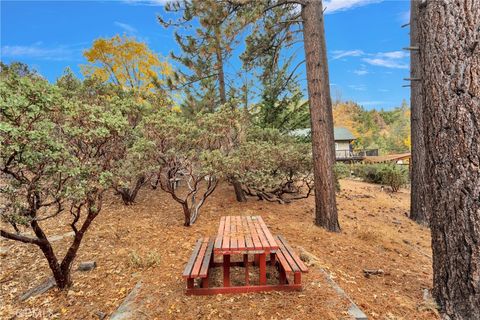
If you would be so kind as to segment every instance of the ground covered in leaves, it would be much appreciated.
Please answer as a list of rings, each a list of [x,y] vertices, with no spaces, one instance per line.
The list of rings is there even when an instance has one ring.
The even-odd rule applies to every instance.
[[[182,227],[182,208],[161,190],[143,189],[135,205],[126,207],[113,195],[108,198],[101,214],[95,221],[83,242],[76,262],[95,260],[98,265],[96,269],[86,272],[75,271],[73,275],[74,286],[64,293],[54,289],[24,302],[17,301],[21,294],[50,276],[46,262],[36,247],[3,240],[0,264],[0,319],[98,319],[99,315],[111,315],[136,284],[141,281],[137,318],[154,319],[349,319],[347,312],[349,302],[332,289],[321,270],[327,271],[370,319],[437,319],[433,303],[424,297],[424,289],[430,289],[432,280],[430,236],[429,230],[410,221],[406,216],[409,209],[409,190],[393,194],[383,190],[379,186],[345,179],[337,198],[342,232],[337,234],[329,233],[313,225],[314,209],[314,197],[285,205],[249,199],[248,203],[236,203],[232,187],[222,184],[207,202],[195,226],[188,228]],[[303,292],[289,293],[281,292],[197,297],[184,295],[184,283],[181,274],[197,238],[215,234],[221,215],[262,215],[273,234],[282,234],[298,252],[306,251],[318,258],[316,262],[310,261],[310,272],[303,277],[304,288]],[[61,235],[70,231],[66,225],[47,228],[49,236]],[[54,242],[55,249],[63,254],[66,243],[72,239],[68,237]],[[363,269],[383,270],[384,274],[365,277]],[[214,275],[221,278],[221,270]]]

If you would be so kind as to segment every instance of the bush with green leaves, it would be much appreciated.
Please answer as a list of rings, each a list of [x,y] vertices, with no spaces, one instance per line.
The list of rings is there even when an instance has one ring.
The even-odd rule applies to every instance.
[[[237,131],[232,120],[232,112],[223,111],[213,114],[204,114],[198,115],[192,119],[184,117],[179,113],[165,109],[158,109],[144,119],[140,125],[148,164],[153,168],[156,175],[154,186],[159,185],[161,189],[170,194],[174,200],[181,204],[184,215],[184,226],[191,226],[199,216],[201,207],[216,188],[220,172],[216,171],[216,163],[222,154],[226,154],[232,147]]]
[[[221,167],[217,170],[227,176],[235,176],[241,183],[246,194],[250,196],[254,196],[261,200],[283,203],[287,203],[294,200],[308,197],[313,189],[313,177],[311,155],[311,145],[297,142],[293,138],[283,135],[276,129],[253,128],[249,130],[244,141],[234,150],[217,163]]]
[[[398,192],[401,187],[405,186],[408,182],[408,170],[405,166],[390,164],[358,164],[353,167],[354,175],[362,179],[367,182],[379,184],[383,184],[391,187],[393,192]]]
[[[337,162],[334,167],[335,174],[338,179],[342,179],[350,177],[351,173],[351,170],[350,165],[341,162]]]
[[[1,182],[0,193],[2,197],[0,217],[10,228],[2,227],[0,233],[2,237],[12,240],[37,245],[45,257],[58,287],[64,289],[71,285],[70,271],[81,242],[87,230],[101,210],[103,194],[110,186],[109,181],[114,174],[112,165],[118,158],[117,146],[123,139],[123,133],[128,121],[121,113],[111,109],[108,104],[102,105],[75,100],[65,100],[59,89],[41,78],[10,72],[2,72],[0,87],[0,162]],[[61,222],[58,218],[61,214],[66,214],[71,218],[69,225],[74,233],[74,237],[62,259],[54,251],[42,224],[46,220]],[[23,233],[29,229],[33,234]]]
[[[111,182],[113,188],[120,197],[125,205],[133,204],[140,189],[143,186],[148,182],[151,175],[151,171],[149,167],[145,165],[146,161],[142,147],[142,143],[137,141],[143,139],[138,129],[140,123],[145,116],[152,112],[153,107],[150,102],[139,94],[132,91],[119,90],[117,86],[110,84],[103,83],[97,79],[93,78],[88,78],[82,82],[68,69],[63,76],[57,80],[57,84],[65,98],[72,101],[82,101],[88,103],[94,103],[98,105],[107,105],[112,109],[124,116],[128,121],[128,125],[124,129],[123,135],[124,139],[117,145],[117,160],[114,164],[116,174],[112,176]],[[156,106],[163,109],[166,106]]]

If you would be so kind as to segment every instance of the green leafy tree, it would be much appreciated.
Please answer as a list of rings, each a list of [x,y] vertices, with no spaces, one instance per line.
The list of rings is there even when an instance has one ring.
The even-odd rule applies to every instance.
[[[11,73],[3,76],[0,85],[0,145],[0,168],[2,176],[2,186],[0,190],[3,199],[0,214],[2,220],[11,226],[11,230],[2,228],[0,232],[1,236],[11,240],[37,245],[45,257],[58,287],[64,289],[71,285],[70,271],[84,235],[101,210],[103,193],[108,189],[111,165],[116,157],[116,144],[120,139],[127,120],[119,113],[98,105],[64,100],[58,87],[49,84],[44,80]],[[53,248],[41,223],[46,220],[57,221],[60,214],[66,214],[71,217],[70,226],[74,234],[74,238],[67,248],[66,253],[61,260]],[[22,233],[25,228],[33,232],[33,236]]]
[[[218,171],[227,176],[235,175],[242,184],[245,192],[250,196],[254,196],[261,200],[283,203],[288,203],[295,200],[308,197],[313,189],[313,177],[310,145],[298,142],[294,139],[282,134],[276,129],[265,129],[258,127],[252,127],[249,131],[245,140],[231,153],[223,156],[215,164],[219,166]]]
[[[185,226],[190,226],[197,220],[202,206],[215,189],[218,182],[217,176],[210,169],[208,162],[215,145],[208,145],[213,141],[207,141],[194,121],[181,116],[176,112],[163,109],[159,109],[143,119],[141,126],[142,134],[145,139],[143,143],[143,149],[148,160],[149,165],[157,174],[154,186],[159,186],[182,206]]]

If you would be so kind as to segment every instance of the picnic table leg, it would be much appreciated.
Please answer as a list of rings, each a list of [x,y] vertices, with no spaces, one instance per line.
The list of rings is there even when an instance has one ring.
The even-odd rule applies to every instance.
[[[206,278],[202,278],[201,283],[201,287],[204,288],[208,288],[209,286],[209,281],[208,274]]]
[[[253,264],[254,266],[258,266],[260,263],[260,255],[258,254],[254,254],[253,257]]]
[[[294,277],[294,284],[301,284],[301,272],[295,272]]]
[[[194,279],[192,278],[188,278],[187,281],[187,289],[193,289],[194,287]]]
[[[225,287],[229,287],[230,285],[230,256],[229,254],[225,254],[224,256],[223,254],[223,286]]]
[[[279,281],[281,285],[286,284],[287,280],[286,273],[284,269],[282,268],[284,267],[280,267],[279,270],[279,274],[280,278]]]
[[[275,266],[276,260],[276,253],[270,253],[270,264],[273,266]]]
[[[248,254],[244,254],[243,259],[245,271],[245,284],[248,285],[249,285],[249,269]]]
[[[266,285],[267,281],[266,276],[266,253],[263,253],[259,255],[259,263],[260,281],[260,285]]]

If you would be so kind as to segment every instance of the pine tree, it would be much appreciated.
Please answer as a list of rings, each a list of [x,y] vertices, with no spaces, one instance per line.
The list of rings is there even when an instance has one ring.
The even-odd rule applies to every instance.
[[[315,180],[316,224],[325,228],[330,231],[340,232],[335,195],[335,180],[333,169],[335,159],[333,129],[333,119],[330,92],[324,28],[322,2],[318,0],[281,0],[277,1],[266,0],[261,2],[247,1],[239,1],[235,3],[248,5],[252,3],[256,4],[256,10],[249,9],[258,15],[258,18],[268,19],[269,14],[275,14],[275,10],[281,10],[281,16],[287,19],[277,19],[270,30],[265,31],[271,35],[270,41],[266,41],[266,44],[273,43],[277,40],[277,46],[273,48],[277,51],[289,43],[303,40],[305,56],[312,136],[313,165]],[[267,45],[259,46],[259,50],[269,49]],[[303,35],[302,39],[299,35]]]
[[[480,319],[480,135],[480,49],[478,33],[478,23],[480,19],[480,1],[448,0],[422,2],[419,9],[419,45],[422,89],[423,126],[425,137],[426,161],[426,177],[428,189],[425,205],[429,211],[432,236],[433,268],[433,293],[444,319]]]
[[[287,50],[292,48],[297,41],[294,34],[299,32],[299,21],[294,22],[294,11],[281,7],[276,7],[269,11],[255,24],[254,28],[246,39],[246,48],[241,58],[245,69],[257,70],[255,75],[258,83],[262,83],[258,98],[261,100],[257,105],[256,116],[260,126],[276,128],[283,132],[287,132],[297,128],[304,128],[309,126],[308,101],[305,100],[298,81],[298,69],[305,61],[296,62],[296,55],[286,53]]]
[[[172,58],[181,63],[186,70],[178,70],[169,84],[173,87],[180,88],[184,90],[183,108],[186,113],[197,113],[203,111],[213,111],[228,101],[227,82],[225,71],[225,63],[231,56],[239,34],[246,25],[246,15],[237,15],[238,6],[227,1],[205,0],[186,0],[169,3],[164,7],[167,12],[174,13],[184,12],[177,21],[167,21],[158,15],[159,22],[166,27],[176,26],[181,28],[175,32],[175,38],[182,51],[181,55],[171,54]],[[231,176],[230,180],[234,187],[237,201],[244,202],[246,197],[239,182]],[[191,25],[196,25],[192,33],[189,29]]]
[[[236,15],[237,7],[229,2],[210,0],[196,0],[190,1],[186,0],[166,3],[165,12],[181,16],[176,20],[167,20],[158,15],[158,21],[165,27],[176,27],[175,38],[182,52],[179,54],[171,53],[171,57],[182,65],[181,69],[176,71],[170,81],[171,88],[180,89],[184,95],[183,108],[188,113],[197,113],[201,111],[213,112],[218,106],[227,102],[229,97],[229,87],[225,69],[226,62],[231,58],[233,49],[238,42],[237,37],[245,25],[240,17]]]

